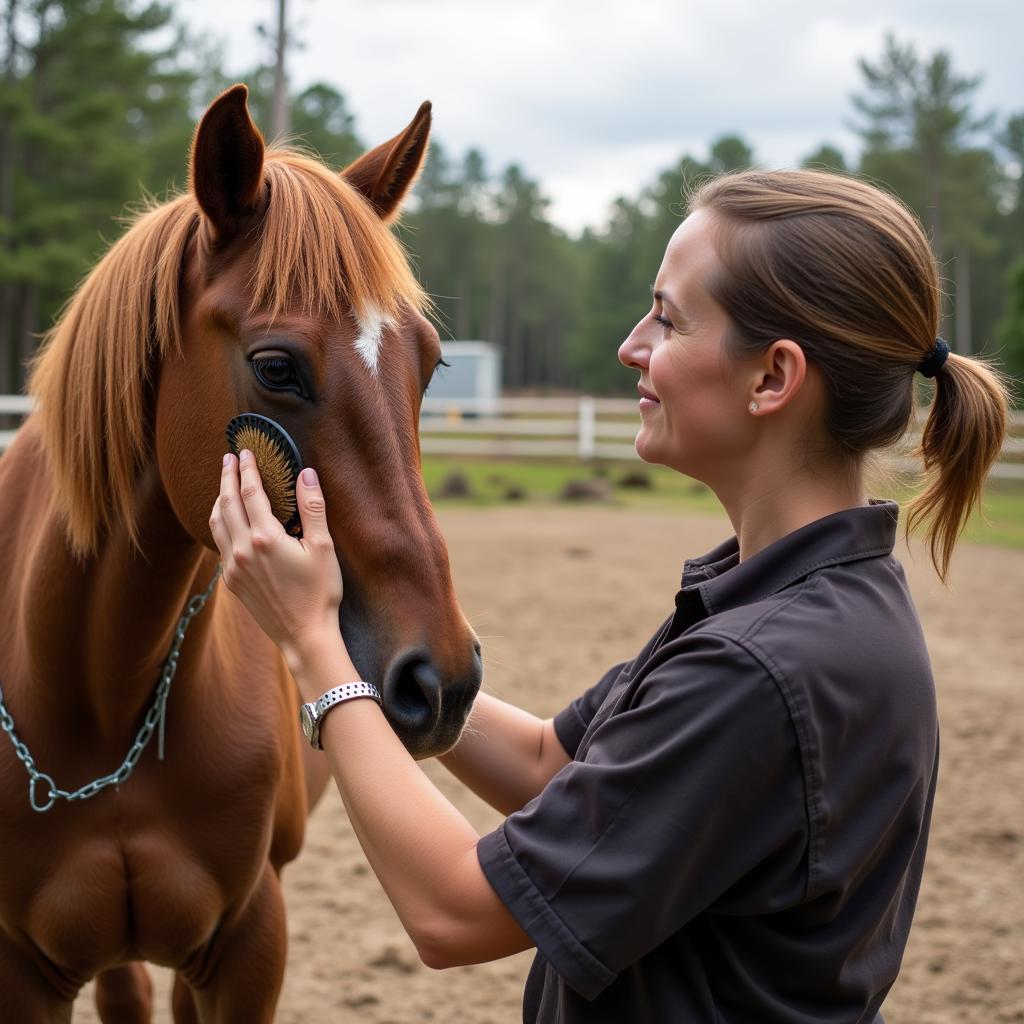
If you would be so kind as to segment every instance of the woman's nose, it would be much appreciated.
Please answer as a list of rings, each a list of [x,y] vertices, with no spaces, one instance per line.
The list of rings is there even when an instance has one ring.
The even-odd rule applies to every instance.
[[[618,352],[618,359],[624,366],[644,370],[648,365],[650,350],[649,346],[642,336],[643,320],[634,327],[630,334],[620,346]]]

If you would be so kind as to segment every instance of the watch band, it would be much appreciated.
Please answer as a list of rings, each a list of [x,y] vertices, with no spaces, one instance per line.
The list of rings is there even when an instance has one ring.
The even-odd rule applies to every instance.
[[[381,705],[382,701],[381,694],[373,684],[361,681],[356,681],[333,688],[322,695],[316,702],[317,715],[321,718],[328,709],[338,703],[360,697],[369,697]]]
[[[310,740],[315,749],[322,750],[323,748],[319,738],[320,728],[324,717],[329,710],[341,703],[358,698],[368,698],[376,701],[378,705],[382,705],[382,698],[380,692],[373,684],[362,681],[356,681],[333,688],[322,695],[313,706],[313,733]]]

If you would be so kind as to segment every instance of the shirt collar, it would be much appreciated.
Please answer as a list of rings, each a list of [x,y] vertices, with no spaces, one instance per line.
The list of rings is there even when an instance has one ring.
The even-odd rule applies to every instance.
[[[682,581],[682,593],[698,593],[707,613],[712,614],[769,597],[819,568],[891,553],[894,547],[899,508],[895,502],[871,499],[869,505],[848,509],[823,517],[787,535],[740,563],[738,539],[734,536],[703,556],[685,561]]]

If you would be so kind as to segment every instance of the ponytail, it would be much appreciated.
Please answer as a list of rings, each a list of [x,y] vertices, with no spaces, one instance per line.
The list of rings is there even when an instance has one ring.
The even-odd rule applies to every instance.
[[[1000,453],[1007,430],[1009,397],[1006,379],[996,368],[980,359],[963,357],[951,353],[942,369],[935,374],[935,397],[915,455],[922,458],[926,476],[926,489],[907,504],[906,534],[924,524],[933,564],[942,581],[946,584],[953,548],[971,513],[978,506],[988,470]]]

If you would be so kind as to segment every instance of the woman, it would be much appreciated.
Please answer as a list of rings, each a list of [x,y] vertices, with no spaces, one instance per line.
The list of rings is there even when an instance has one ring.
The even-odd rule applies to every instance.
[[[912,413],[915,369],[935,379],[935,400],[922,440],[931,481],[909,508],[910,524],[926,522],[935,568],[946,579],[952,548],[1005,434],[1007,399],[1000,377],[983,363],[948,353],[938,334],[940,295],[933,256],[915,217],[888,195],[847,177],[794,171],[729,175],[707,183],[691,198],[689,215],[671,238],[654,286],[652,309],[621,346],[618,358],[639,374],[641,424],[637,452],[711,486],[731,519],[736,537],[686,564],[673,612],[634,661],[614,668],[555,718],[546,722],[482,693],[463,738],[442,760],[466,784],[510,817],[482,839],[406,754],[373,699],[343,700],[322,717],[319,735],[363,849],[425,963],[436,968],[489,960],[537,946],[523,1006],[526,1021],[704,1022],[873,1021],[898,972],[920,883],[936,776],[938,743],[933,679],[916,612],[893,547],[899,509],[864,495],[864,459],[902,436]],[[306,540],[300,544],[276,529],[251,456],[227,457],[211,528],[224,557],[225,579],[283,651],[307,701],[357,677],[337,628],[343,581],[325,527],[323,498],[312,469],[304,470],[298,489]],[[252,529],[276,538],[254,553]]]

